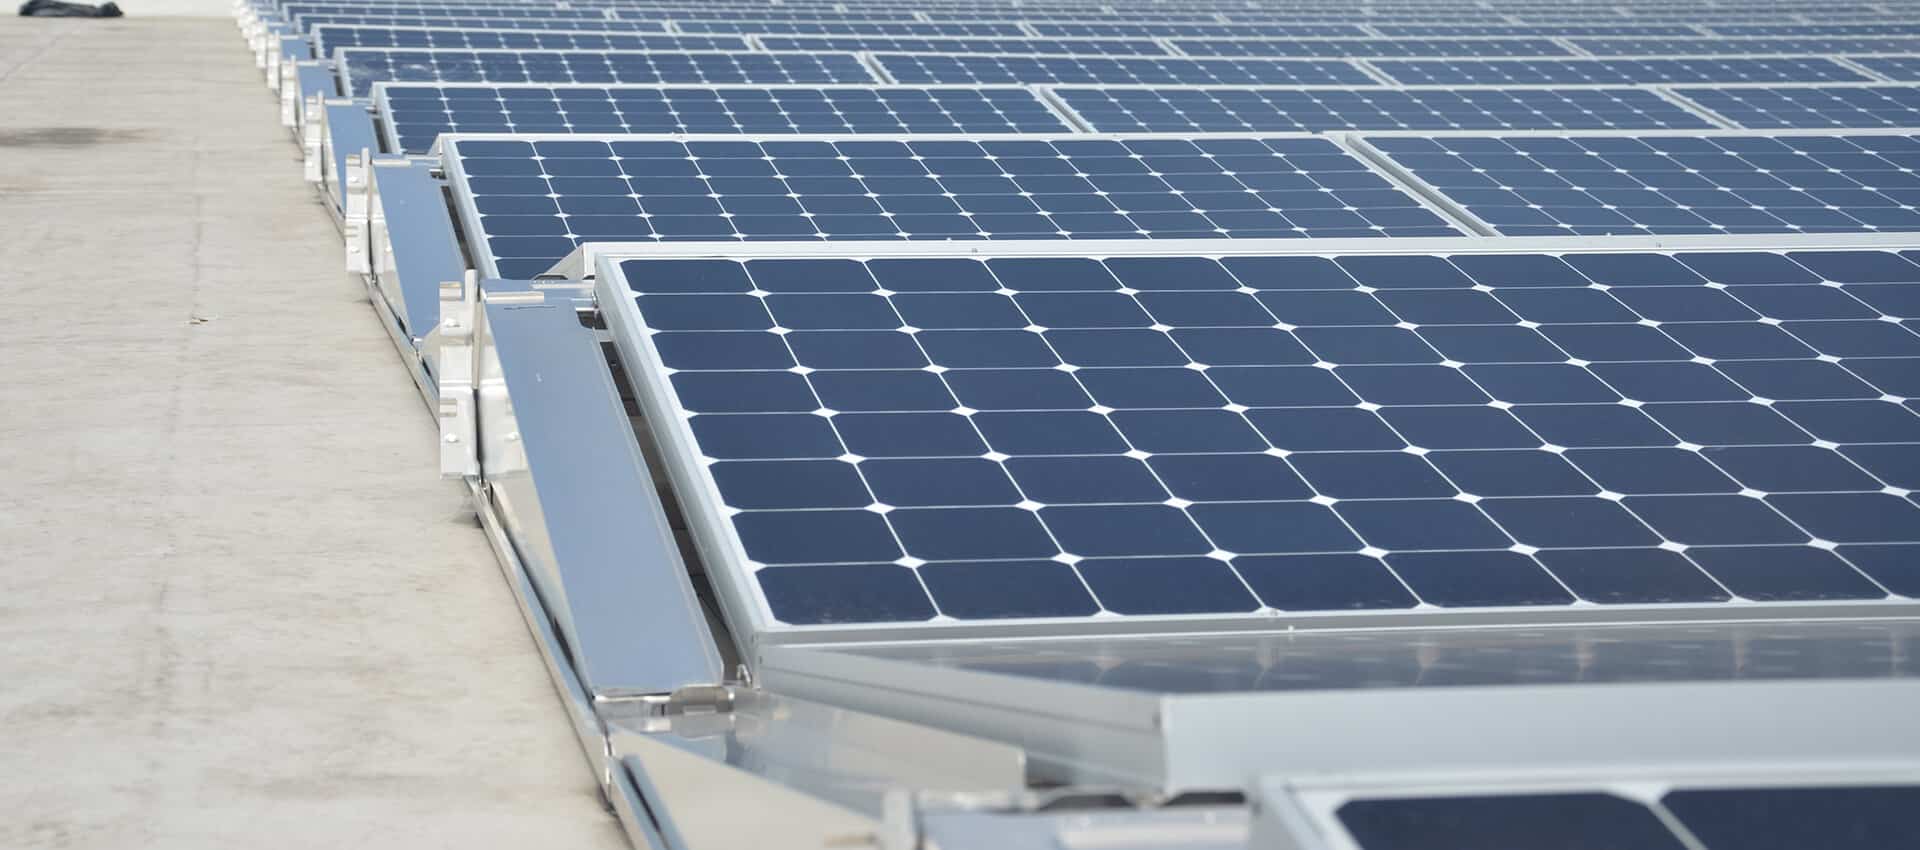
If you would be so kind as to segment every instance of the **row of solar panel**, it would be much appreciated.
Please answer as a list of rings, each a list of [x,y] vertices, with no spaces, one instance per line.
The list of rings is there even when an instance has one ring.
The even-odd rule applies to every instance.
[[[1378,85],[1381,81],[1357,64],[1342,60],[1206,59],[1167,57],[1093,57],[962,54],[863,54],[828,52],[621,51],[344,48],[338,51],[339,73],[353,96],[366,96],[375,82],[738,83],[1084,84],[1213,85]],[[1404,85],[1598,85],[1829,82],[1873,82],[1871,78],[1834,59],[1815,57],[1650,59],[1372,60],[1368,67]],[[1860,57],[1852,61],[1890,79],[1920,79],[1920,57]],[[687,39],[680,36],[642,36],[646,38]]]
[[[1074,129],[1035,90],[1019,87],[808,86],[787,88],[758,86],[634,87],[388,83],[377,86],[374,105],[393,152],[426,153],[443,133],[973,133],[1062,132]],[[1062,86],[1046,90],[1073,116],[1074,123],[1094,132],[1309,132],[1355,130],[1707,129],[1715,124],[1657,91],[1631,88],[1427,88],[1423,89],[1143,88]],[[1920,126],[1920,88],[1891,86],[1680,88],[1672,92],[1746,128],[1856,128]]]
[[[578,30],[533,31],[525,30],[490,31],[459,28],[412,28],[316,25],[311,32],[317,54],[329,57],[336,48],[356,46],[585,49],[761,49],[779,51],[857,51],[945,53],[1108,55],[1304,58],[1472,57],[1476,58],[1593,55],[1655,55],[1684,56],[1846,53],[1920,53],[1920,38],[1732,39],[1585,41],[1493,38],[1469,39],[1248,39],[1214,40],[1093,37],[1066,37],[798,36],[754,34],[751,45],[738,36],[670,34],[598,33],[585,26]]]

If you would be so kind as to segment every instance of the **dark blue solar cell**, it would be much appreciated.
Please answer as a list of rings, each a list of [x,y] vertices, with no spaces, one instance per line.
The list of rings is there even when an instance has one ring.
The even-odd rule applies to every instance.
[[[1894,593],[1910,597],[1920,597],[1920,545],[1854,545],[1839,547],[1839,553],[1863,572]]]
[[[812,415],[698,415],[689,421],[702,453],[709,457],[721,459],[788,458],[835,458],[845,452],[827,419]]]
[[[1632,549],[1582,549],[1541,551],[1537,556],[1545,566],[1580,598],[1602,604],[1660,604],[1726,601],[1729,595],[1706,574],[1680,554],[1660,549],[1636,548]]]
[[[837,461],[729,461],[713,464],[709,469],[728,504],[745,509],[864,507],[872,501],[854,466]]]
[[[876,283],[864,264],[855,261],[831,259],[827,260],[799,260],[749,261],[745,268],[752,278],[752,284],[763,290],[774,292],[870,292],[876,288]]]
[[[1036,291],[1090,291],[1113,292],[1122,286],[1099,261],[1076,258],[1021,258],[988,260],[987,265],[1004,287],[1023,292]]]
[[[1154,258],[1122,257],[1105,260],[1105,265],[1126,287],[1142,290],[1231,290],[1241,286],[1240,282],[1217,262],[1210,259],[1186,257],[1166,257]]]
[[[1837,365],[1818,361],[1801,360],[1797,361],[1762,361],[1718,364],[1720,371],[1756,395],[1766,398],[1785,400],[1849,399],[1877,399],[1881,392],[1854,377]]]
[[[1145,464],[1133,458],[1102,456],[1098,457],[1035,457],[1013,458],[1006,462],[1006,468],[1016,479],[1027,498],[1045,504],[1106,503],[1134,502],[1157,503],[1170,497]]]
[[[1244,367],[1217,367],[1208,370],[1208,377],[1235,403],[1250,406],[1346,406],[1358,403],[1359,399],[1328,370],[1307,366],[1282,366],[1268,367],[1248,366]]]
[[[1882,251],[1808,251],[1804,252],[1790,252],[1787,256],[1826,280],[1848,283],[1907,283],[1920,282],[1920,267],[1896,254]]]
[[[889,299],[874,295],[773,295],[762,299],[780,325],[792,329],[893,329],[900,326],[900,318],[889,304]]]
[[[1600,403],[1618,401],[1620,394],[1581,367],[1557,363],[1553,364],[1493,364],[1464,367],[1463,371],[1486,392],[1503,401],[1516,404],[1573,403]]]
[[[1056,370],[1016,369],[1010,370],[969,369],[950,371],[943,376],[963,405],[980,410],[1085,410],[1094,403],[1073,376]]]
[[[1379,288],[1434,288],[1471,286],[1474,282],[1442,258],[1422,256],[1345,256],[1336,261],[1345,271],[1361,284]]]
[[[1087,506],[1049,506],[1040,511],[1040,516],[1068,553],[1085,557],[1128,555],[1161,555],[1204,554],[1212,549],[1188,517],[1180,509],[1158,505],[1121,505]]]
[[[1342,499],[1379,498],[1451,497],[1459,491],[1438,474],[1423,458],[1400,452],[1369,452],[1361,453],[1299,454],[1288,459],[1320,494]]]
[[[1686,253],[1675,258],[1707,280],[1732,285],[1783,284],[1810,283],[1818,282],[1820,278],[1798,264],[1779,254],[1759,252]]]
[[[1705,445],[1786,445],[1811,443],[1813,438],[1768,406],[1744,403],[1647,404],[1642,410],[1684,441]]]
[[[859,471],[873,491],[874,500],[894,507],[1012,505],[1020,500],[1020,494],[998,464],[984,459],[943,458],[939,459],[870,459],[859,464]]]
[[[818,369],[874,368],[917,369],[928,364],[911,336],[897,331],[831,331],[821,332],[799,331],[786,334],[784,338],[802,365]]]
[[[773,321],[762,301],[748,296],[698,295],[651,295],[638,297],[647,325],[656,330],[759,330],[773,327]]]
[[[1107,419],[1097,414],[1085,412],[984,412],[970,417],[995,451],[1012,455],[1061,454],[1111,454],[1127,451],[1127,445]]]
[[[1687,555],[1733,592],[1744,598],[1760,601],[1808,601],[1830,599],[1877,599],[1886,596],[1883,591],[1831,552],[1806,546],[1757,546],[1753,547],[1704,547],[1689,549]]]
[[[1586,367],[1625,397],[1645,402],[1682,402],[1745,401],[1753,396],[1708,365],[1683,362],[1660,363],[1599,363]]]
[[[665,367],[682,370],[724,369],[786,369],[796,364],[780,336],[762,333],[712,332],[664,332],[653,335],[651,340]]]
[[[1903,405],[1876,400],[1872,401],[1829,401],[1785,402],[1775,405],[1774,409],[1819,438],[1844,443],[1920,442],[1920,418]]]
[[[1034,324],[1049,328],[1149,327],[1155,322],[1130,298],[1122,294],[1084,293],[1025,293],[1013,298]]]
[[[1190,361],[1166,334],[1152,329],[1101,329],[1097,330],[1053,330],[1045,332],[1045,338],[1066,362],[1078,366],[1184,366]]]
[[[731,261],[703,260],[657,260],[640,263],[633,262],[622,264],[630,285],[637,293],[721,293],[746,292],[754,287],[742,264]],[[501,231],[490,227],[496,233]]]
[[[1662,804],[1707,847],[1752,850],[1786,850],[1815,846],[1837,850],[1882,850],[1910,843],[1915,832],[1913,813],[1920,808],[1920,785],[1886,786],[1675,790],[1662,797]]]
[[[1181,368],[1082,368],[1073,374],[1100,404],[1119,409],[1192,408],[1223,406],[1227,402],[1200,371]]]
[[[928,329],[957,329],[1024,328],[1030,323],[1010,299],[996,294],[980,293],[943,293],[939,294],[901,294],[890,297],[901,318],[914,327]]]
[[[1375,413],[1355,408],[1288,408],[1249,411],[1246,416],[1274,447],[1290,451],[1329,451],[1396,450],[1407,447],[1407,443],[1383,422]]]
[[[1541,333],[1567,354],[1579,359],[1599,361],[1689,360],[1693,355],[1655,328],[1639,325],[1562,325],[1543,328]]]
[[[1265,454],[1223,454],[1219,455],[1161,455],[1148,460],[1152,468],[1176,497],[1198,501],[1233,501],[1303,499],[1313,494],[1283,459]]]
[[[849,564],[796,567],[770,567],[754,574],[775,618],[793,624],[819,624],[926,620],[936,613],[911,569],[883,564]]]
[[[1510,551],[1402,553],[1388,556],[1387,563],[1425,602],[1444,607],[1467,607],[1525,605],[1565,605],[1573,599],[1547,572],[1531,559]]]
[[[1906,444],[1891,444],[1887,445],[1860,445],[1840,447],[1839,451],[1851,460],[1890,485],[1910,489],[1920,489],[1920,445]]]
[[[957,560],[1035,558],[1051,557],[1059,551],[1032,512],[1010,508],[917,508],[889,512],[886,519],[898,535],[908,555],[929,560]]]
[[[1844,358],[1912,357],[1920,354],[1920,335],[1893,323],[1877,321],[1797,321],[1784,323],[1786,331],[1823,353]]]
[[[1492,400],[1458,370],[1442,366],[1379,366],[1358,365],[1339,367],[1337,375],[1368,402],[1385,405],[1462,404],[1482,404]]]
[[[867,457],[940,457],[979,456],[987,451],[965,417],[942,413],[846,413],[833,417],[833,425],[845,442],[850,453]]]
[[[1364,850],[1484,850],[1488,848],[1552,847],[1558,850],[1682,850],[1686,847],[1648,808],[1622,798],[1598,793],[1570,793],[1499,796],[1354,800],[1336,810],[1340,821]]]
[[[1315,358],[1292,334],[1272,328],[1190,328],[1171,331],[1172,338],[1193,362],[1211,365],[1310,364]]]
[[[1542,442],[1508,412],[1488,407],[1408,406],[1382,409],[1379,414],[1412,445],[1430,449],[1535,448]]]
[[[1001,286],[984,264],[973,260],[944,260],[928,258],[909,260],[876,259],[869,262],[868,267],[881,288],[901,292],[942,292],[993,291]]]
[[[1479,506],[1519,543],[1544,548],[1622,547],[1652,546],[1660,542],[1660,538],[1614,502],[1597,498],[1499,498],[1480,501]]]
[[[1123,614],[1164,614],[1246,612],[1258,609],[1260,605],[1225,562],[1206,558],[1140,558],[1094,559],[1080,562],[1077,567],[1106,609]]]
[[[1302,291],[1288,292],[1262,292],[1257,299],[1282,322],[1294,325],[1312,326],[1323,325],[1391,325],[1398,321],[1383,305],[1369,294],[1353,292]]]
[[[1746,545],[1804,543],[1810,538],[1759,499],[1733,495],[1628,496],[1623,504],[1669,541],[1691,545]]]
[[[1357,282],[1331,260],[1317,257],[1229,257],[1222,260],[1222,265],[1245,285],[1253,288],[1266,290],[1283,289],[1351,289]]]
[[[1051,367],[1059,364],[1059,360],[1039,335],[1022,330],[1018,331],[971,330],[967,331],[936,331],[919,332],[915,338],[937,365],[954,368],[1035,367]]]
[[[1508,289],[1498,292],[1495,297],[1524,320],[1543,323],[1609,322],[1628,323],[1639,321],[1641,317],[1627,308],[1609,293],[1597,290],[1557,288],[1557,289],[1523,290]]]
[[[1591,282],[1561,259],[1545,255],[1478,255],[1465,254],[1451,256],[1448,260],[1478,283],[1496,288],[1521,287],[1585,287]]]
[[[1582,469],[1605,489],[1622,494],[1694,494],[1738,492],[1741,486],[1720,472],[1700,454],[1675,448],[1640,448],[1636,449],[1577,449],[1566,452],[1564,457]]]
[[[1334,508],[1366,542],[1388,550],[1488,549],[1505,548],[1513,542],[1471,505],[1459,501],[1432,499],[1405,499],[1372,501],[1343,501]]]
[[[734,516],[733,522],[748,557],[769,564],[887,561],[901,556],[886,522],[879,514],[861,510],[822,510],[818,511],[751,511]]]
[[[1240,327],[1261,328],[1273,325],[1273,317],[1264,310],[1259,302],[1246,295],[1232,292],[1143,292],[1134,297],[1161,324],[1204,327]]]
[[[1501,451],[1438,451],[1430,453],[1425,457],[1463,492],[1479,496],[1559,496],[1590,495],[1596,492],[1595,485],[1558,455],[1534,449]]]
[[[1404,608],[1412,607],[1418,602],[1378,559],[1352,554],[1235,557],[1232,565],[1266,605],[1279,610],[1334,610]]]
[[[1057,562],[1041,561],[930,563],[919,568],[918,574],[940,606],[941,613],[961,619],[994,619],[1036,617],[1082,617],[1096,612],[1099,607],[1072,567]],[[1009,587],[1019,587],[1018,593],[1005,592]]]
[[[1659,330],[1699,356],[1718,359],[1798,358],[1815,356],[1816,352],[1798,339],[1776,326],[1752,322],[1692,322],[1666,324]]]
[[[1137,450],[1149,452],[1258,452],[1268,447],[1264,441],[1239,415],[1222,410],[1134,410],[1114,412],[1110,418]]]
[[[1344,364],[1362,363],[1393,364],[1437,363],[1444,359],[1413,331],[1398,328],[1361,326],[1357,327],[1323,327],[1298,329],[1295,334],[1321,361]]]
[[[1817,537],[1832,541],[1852,543],[1900,542],[1908,538],[1920,525],[1920,508],[1902,497],[1881,493],[1789,493],[1772,495],[1766,501]]]
[[[1700,287],[1663,287],[1640,289],[1620,288],[1609,293],[1645,318],[1666,322],[1711,321],[1745,321],[1759,317],[1755,311],[1724,292]]]
[[[956,402],[938,376],[921,370],[861,370],[857,371],[817,371],[808,376],[803,383],[811,383],[813,390],[818,394],[820,406],[837,411],[942,411],[954,409]]]
[[[1280,502],[1241,502],[1196,504],[1187,509],[1190,514],[1217,546],[1235,553],[1285,553],[1352,552],[1363,545],[1332,511],[1320,505],[1302,501]]]

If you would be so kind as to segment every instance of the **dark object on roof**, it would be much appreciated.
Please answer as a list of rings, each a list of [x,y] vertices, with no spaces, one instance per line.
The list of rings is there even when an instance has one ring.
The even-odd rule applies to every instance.
[[[98,6],[80,3],[62,2],[58,0],[28,0],[19,7],[19,16],[56,17],[87,17],[110,18],[122,17],[123,13],[115,3],[107,2]]]

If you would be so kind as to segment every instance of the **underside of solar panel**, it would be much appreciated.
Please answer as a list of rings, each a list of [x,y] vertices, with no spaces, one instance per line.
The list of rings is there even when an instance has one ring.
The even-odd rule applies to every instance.
[[[370,299],[439,426],[439,469],[466,486],[611,811],[639,848],[1272,848],[1276,850],[1895,850],[1920,839],[1920,403],[1920,7],[1905,2],[1325,0],[241,0],[235,12]]]

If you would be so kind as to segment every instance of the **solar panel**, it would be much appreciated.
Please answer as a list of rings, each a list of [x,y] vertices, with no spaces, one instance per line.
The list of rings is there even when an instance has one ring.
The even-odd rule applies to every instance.
[[[1730,55],[1860,53],[1898,53],[1920,51],[1920,38],[1822,37],[1771,38],[1666,38],[1578,39],[1572,44],[1594,55]]]
[[[873,82],[873,76],[854,54],[824,53],[621,51],[571,51],[345,48],[336,53],[342,82],[353,95],[365,96],[378,81],[454,82],[657,83],[838,83]]]
[[[1687,25],[1607,24],[1542,24],[1512,25],[1503,24],[1433,25],[1374,24],[1372,28],[1383,36],[1394,37],[1521,36],[1575,37],[1588,36],[1696,36],[1702,34],[1700,30]]]
[[[1729,135],[1368,138],[1369,143],[1503,235],[1582,235],[1920,231],[1920,178],[1912,170],[1920,161],[1920,139],[1902,135]]]
[[[1715,25],[1709,28],[1715,34],[1730,36],[1808,36],[1831,35],[1885,35],[1920,34],[1920,23],[1874,23],[1874,24],[1730,24]]]
[[[627,34],[581,31],[517,30],[492,30],[446,27],[379,27],[320,25],[313,29],[318,56],[329,56],[340,47],[459,48],[486,49],[584,50],[721,50],[745,51],[751,49],[744,39],[732,36],[645,34]]]
[[[1444,236],[1461,232],[1327,139],[1308,137],[1127,138],[1022,136],[916,136],[898,140],[821,137],[501,140],[449,137],[442,140],[455,185],[472,200],[468,239],[485,248],[489,276],[531,276],[545,271],[583,241],[651,240],[998,239]]]
[[[759,86],[666,87],[530,86],[383,84],[375,88],[376,108],[392,152],[426,153],[442,133],[1061,133],[1073,130],[1031,90],[1023,87]]]
[[[1766,58],[1577,59],[1449,60],[1376,60],[1369,63],[1390,78],[1404,84],[1454,85],[1477,84],[1495,85],[1518,84],[1597,84],[1606,85],[1676,83],[1867,82],[1868,78],[1831,60],[1819,57],[1776,57]]]
[[[761,36],[758,40],[766,50],[818,51],[822,50],[942,53],[1104,55],[1169,55],[1168,51],[1154,39],[1090,38],[920,37],[898,36]]]
[[[1212,84],[1372,84],[1376,81],[1351,63],[1336,61],[1267,59],[1199,59],[1173,58],[957,55],[878,53],[873,58],[894,83],[998,84],[1021,83]]]
[[[586,26],[596,31],[619,32],[664,32],[664,24],[656,21],[630,21],[530,18],[415,16],[376,14],[314,14],[302,17],[307,29],[326,24],[373,27],[421,27],[498,30],[577,30]]]
[[[1873,73],[1893,81],[1920,81],[1920,56],[1862,56],[1851,57],[1851,61]]]
[[[1362,37],[1368,33],[1352,24],[1234,24],[1079,22],[1036,22],[1028,25],[1040,36],[1168,37]]]
[[[1920,335],[1894,320],[1920,311],[1920,265],[1887,251],[1282,254],[1245,246],[1159,256],[1137,243],[1091,243],[1071,252],[1024,249],[811,252],[805,257],[700,246],[677,258],[622,252],[609,308],[619,337],[643,348],[629,364],[703,547],[708,573],[768,631],[823,625],[1108,617],[1233,617],[1305,610],[1441,608],[1878,601],[1919,592],[1920,460]]]
[[[1853,785],[1816,787],[1680,788],[1646,800],[1604,790],[1360,799],[1341,804],[1336,817],[1360,850],[1426,850],[1477,847],[1637,848],[1641,850],[1687,850],[1694,847],[1775,850],[1816,846],[1833,850],[1880,850],[1908,843],[1913,833],[1912,814],[1920,803],[1920,785]]]
[[[958,22],[936,23],[902,21],[840,22],[762,21],[676,21],[676,31],[686,33],[813,35],[974,36],[1025,36],[1026,32],[1017,22]]]
[[[1179,87],[1060,86],[1050,90],[1092,129],[1102,132],[1266,132],[1401,129],[1610,129],[1709,128],[1712,123],[1650,90],[1619,88],[1440,89],[1220,87]]]
[[[1561,56],[1572,55],[1571,51],[1547,39],[1486,38],[1481,39],[1174,39],[1171,43],[1182,53],[1193,56],[1300,57],[1326,58],[1343,57],[1418,57]]]
[[[1903,86],[1786,86],[1770,87],[1685,88],[1675,92],[1740,127],[1759,129],[1774,128],[1860,128],[1920,126],[1920,89]]]

